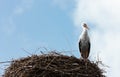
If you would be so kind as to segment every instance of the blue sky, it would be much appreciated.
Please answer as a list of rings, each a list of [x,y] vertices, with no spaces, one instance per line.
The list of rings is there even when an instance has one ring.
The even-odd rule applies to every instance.
[[[50,1],[46,1],[42,0],[38,1],[39,0],[33,1],[31,0],[31,4],[29,1],[30,0],[26,0],[26,4],[24,0],[18,1],[8,1],[6,0],[2,2],[4,7],[4,9],[2,9],[2,11],[0,15],[2,15],[1,22],[1,33],[0,31],[1,39],[1,46],[0,50],[3,51],[4,55],[2,54],[0,55],[5,57],[5,55],[10,57],[13,56],[17,56],[25,54],[24,51],[21,50],[21,48],[30,49],[35,49],[38,47],[46,47],[58,50],[66,49],[65,50],[71,49],[69,47],[69,45],[67,42],[69,39],[72,48],[76,47],[75,46],[71,44],[74,44],[75,37],[74,39],[74,28],[72,20],[69,14],[68,15],[69,11],[65,11],[58,6],[52,3],[54,2]],[[68,40],[66,40],[67,38]]]
[[[36,54],[40,54],[40,50],[44,50],[43,46],[49,50],[67,51],[62,53],[66,54],[73,55],[80,58],[80,54],[78,50],[77,44],[79,35],[81,32],[81,24],[82,22],[86,22],[90,28],[89,33],[90,31],[91,47],[91,51],[89,59],[92,60],[96,61],[97,57],[95,56],[99,55],[104,64],[108,65],[111,68],[108,68],[100,67],[107,70],[106,76],[111,77],[120,77],[119,73],[120,63],[119,59],[120,59],[119,53],[120,47],[120,39],[120,15],[119,17],[120,11],[120,1],[118,0],[102,0],[98,1],[94,0],[47,0],[49,1],[43,0],[0,0],[0,37],[1,35],[0,42],[0,52],[1,50],[0,58],[0,62],[9,60],[16,59],[30,55],[30,54],[26,53],[28,52],[34,54],[37,49],[39,48],[41,49],[36,52]],[[4,68],[5,64],[1,65],[0,75],[3,72],[2,68]],[[27,52],[24,51],[25,49]]]
[[[2,54],[0,54],[0,61],[7,61],[18,58],[23,57],[30,55],[23,50],[25,50],[30,53],[35,55],[35,51],[39,48],[41,49],[37,51],[36,54],[40,54],[40,50],[45,50],[41,47],[44,47],[48,49],[49,50],[65,51],[70,51],[71,49],[76,50],[76,44],[75,46],[77,40],[76,40],[74,28],[71,13],[73,6],[74,8],[72,1],[70,6],[65,4],[65,6],[61,7],[56,1],[52,0],[47,1],[43,0],[15,0],[3,0],[5,1],[0,1],[0,11],[1,9],[0,16],[0,37],[1,35],[0,44],[0,50]],[[74,53],[79,53],[78,51]]]

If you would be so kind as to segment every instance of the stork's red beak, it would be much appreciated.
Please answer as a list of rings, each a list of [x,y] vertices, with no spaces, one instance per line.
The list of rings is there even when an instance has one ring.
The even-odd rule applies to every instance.
[[[88,26],[84,27],[89,30],[89,27]]]

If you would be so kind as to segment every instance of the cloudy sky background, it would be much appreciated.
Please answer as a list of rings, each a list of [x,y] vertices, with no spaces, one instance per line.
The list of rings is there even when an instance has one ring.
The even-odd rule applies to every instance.
[[[120,59],[119,53],[120,47],[119,48],[120,38],[120,15],[119,17],[120,11],[120,1],[118,0],[99,0],[101,1],[93,0],[47,0],[49,1],[41,0],[5,0],[1,0],[0,3],[0,37],[1,35],[0,42],[0,52],[1,50],[0,58],[0,62],[7,61],[14,59],[27,56],[31,54],[40,54],[40,50],[46,51],[44,47],[48,49],[49,52],[49,50],[53,50],[64,51],[63,54],[73,55],[80,58],[80,54],[78,50],[77,44],[79,36],[82,30],[80,23],[85,22],[89,25],[90,29],[90,36],[92,45],[91,50],[90,57],[88,57],[92,60],[97,60],[96,56],[99,55],[100,60],[102,60],[105,65],[109,66],[109,68],[104,67],[103,69],[107,70],[107,76],[110,77],[120,77],[119,73],[120,63],[119,59]],[[1,75],[3,72],[3,70],[6,64],[1,64],[0,73]]]

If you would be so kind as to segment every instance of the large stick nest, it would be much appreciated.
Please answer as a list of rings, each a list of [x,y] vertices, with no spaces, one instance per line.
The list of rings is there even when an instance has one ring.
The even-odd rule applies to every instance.
[[[88,61],[86,66],[85,62],[81,59],[79,59],[77,58],[72,56],[68,56],[56,53],[48,53],[50,54],[35,55],[29,56],[25,58],[23,58],[16,60],[12,61],[10,65],[6,70],[4,74],[4,77],[106,77],[103,75],[103,71],[98,67],[97,63],[96,63],[89,61]]]

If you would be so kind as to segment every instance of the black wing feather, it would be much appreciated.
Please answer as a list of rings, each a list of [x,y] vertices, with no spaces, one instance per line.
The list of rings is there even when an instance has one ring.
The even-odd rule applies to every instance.
[[[79,50],[81,53],[81,39],[79,42]]]
[[[90,41],[88,41],[88,56],[90,52],[90,48],[91,46]]]

